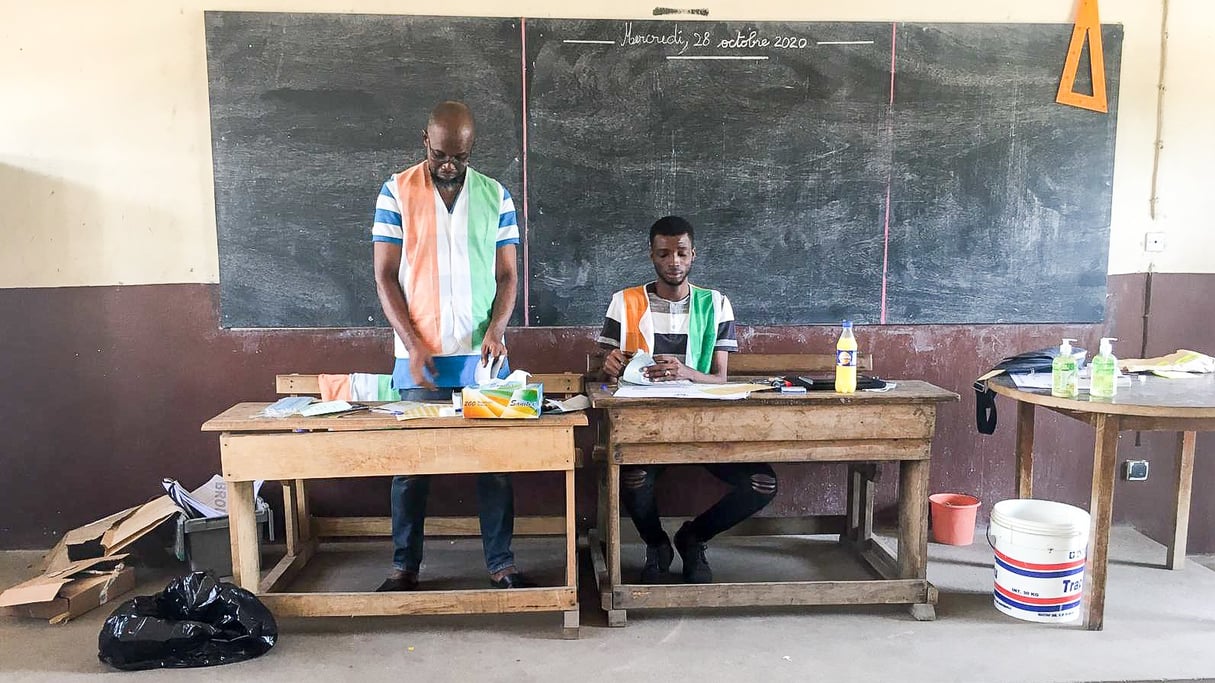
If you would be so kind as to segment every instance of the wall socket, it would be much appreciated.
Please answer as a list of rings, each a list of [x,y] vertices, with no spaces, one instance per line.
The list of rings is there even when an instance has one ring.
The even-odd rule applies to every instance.
[[[1165,252],[1166,244],[1165,232],[1148,232],[1145,234],[1144,249],[1147,252]]]
[[[1149,464],[1147,460],[1128,460],[1124,462],[1124,478],[1128,481],[1142,481],[1147,480],[1149,471]]]

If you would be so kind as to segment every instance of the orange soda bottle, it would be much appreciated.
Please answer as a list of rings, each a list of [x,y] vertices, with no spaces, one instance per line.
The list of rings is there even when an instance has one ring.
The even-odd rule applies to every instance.
[[[857,385],[857,367],[856,358],[858,345],[853,333],[851,320],[844,320],[842,324],[842,332],[836,346],[836,361],[835,392],[840,393],[855,393]]]

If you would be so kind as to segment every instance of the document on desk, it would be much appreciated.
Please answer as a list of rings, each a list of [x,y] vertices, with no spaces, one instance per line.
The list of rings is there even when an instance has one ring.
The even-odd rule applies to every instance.
[[[686,380],[676,382],[664,382],[639,385],[621,382],[613,396],[620,398],[669,398],[727,400],[739,400],[747,397],[751,391],[755,391],[757,386],[764,389],[771,389],[767,386],[747,384],[697,384]]]

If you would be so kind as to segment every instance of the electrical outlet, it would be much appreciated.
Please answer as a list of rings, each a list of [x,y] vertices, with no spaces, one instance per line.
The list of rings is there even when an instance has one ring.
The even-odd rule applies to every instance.
[[[1147,460],[1127,460],[1124,464],[1124,478],[1129,481],[1143,481],[1148,479],[1149,465]]]
[[[1165,232],[1147,232],[1145,235],[1144,250],[1147,252],[1161,252],[1165,251],[1166,245]]]

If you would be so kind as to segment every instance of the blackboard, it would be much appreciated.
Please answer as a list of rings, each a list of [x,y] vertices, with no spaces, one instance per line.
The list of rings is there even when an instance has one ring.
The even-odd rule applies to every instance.
[[[696,224],[698,258],[692,280],[730,295],[739,321],[752,324],[832,323],[846,317],[865,323],[1098,322],[1104,313],[1121,27],[1103,27],[1109,115],[1053,103],[1072,26],[1012,24],[701,22],[209,13],[207,23],[221,264],[221,312],[224,326],[352,326],[382,323],[371,280],[367,232],[374,193],[387,174],[420,158],[418,129],[432,103],[449,97],[468,100],[481,123],[474,165],[506,183],[515,196],[525,240],[520,300],[526,301],[528,325],[598,325],[611,291],[653,278],[646,250],[646,229],[660,215],[680,213]]]
[[[206,12],[206,29],[220,270],[221,324],[225,327],[354,327],[386,324],[373,286],[370,230],[379,187],[394,172],[423,160],[422,134],[430,108],[446,98],[468,102],[478,120],[477,162],[515,194],[521,192],[521,114],[520,20],[335,14]]]

